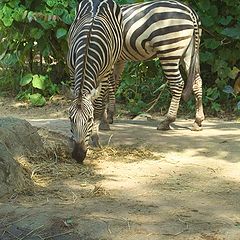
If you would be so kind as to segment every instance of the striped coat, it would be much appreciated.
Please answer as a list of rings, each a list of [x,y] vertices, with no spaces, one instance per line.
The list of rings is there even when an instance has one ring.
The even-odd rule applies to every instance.
[[[125,61],[141,61],[159,58],[165,76],[169,83],[172,96],[170,107],[165,119],[159,124],[158,129],[163,130],[170,129],[170,123],[175,121],[181,96],[187,99],[193,89],[196,100],[196,117],[193,130],[199,130],[202,122],[204,118],[202,102],[202,80],[200,76],[199,55],[200,38],[201,34],[200,23],[198,16],[191,8],[180,2],[172,0],[162,0],[143,3],[125,5],[121,7],[123,14],[123,50],[118,62],[115,66],[115,76],[117,84],[119,83],[121,74],[124,68]],[[188,77],[185,88],[183,79],[178,66],[182,64]],[[111,108],[114,109],[113,105]]]
[[[120,7],[113,0],[82,0],[79,3],[75,19],[70,28],[69,33],[69,41],[68,64],[72,81],[73,89],[75,97],[69,110],[69,116],[71,124],[73,147],[72,155],[77,161],[82,162],[86,155],[89,139],[91,137],[95,146],[99,146],[98,135],[97,131],[100,119],[104,110],[104,100],[109,90],[108,80],[113,71],[113,67],[120,55],[122,47],[122,15]]]

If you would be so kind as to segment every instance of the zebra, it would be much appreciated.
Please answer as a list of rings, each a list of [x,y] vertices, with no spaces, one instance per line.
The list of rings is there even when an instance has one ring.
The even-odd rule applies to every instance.
[[[81,0],[78,5],[75,18],[69,29],[68,40],[69,47],[67,61],[73,87],[74,98],[69,109],[69,115],[71,126],[72,137],[71,138],[73,146],[72,157],[81,164],[86,157],[90,136],[94,146],[100,147],[98,133],[99,122],[105,107],[104,102],[110,90],[108,82],[113,70],[113,67],[120,55],[123,43],[122,36],[122,13],[120,7],[112,0]]]
[[[202,80],[200,75],[199,51],[201,32],[201,24],[198,16],[194,10],[184,4],[174,0],[163,0],[161,1],[155,1],[125,5],[121,6],[123,17],[123,49],[119,59],[115,66],[114,76],[116,83],[116,88],[119,83],[121,75],[124,69],[124,65],[126,61],[141,61],[150,60],[155,58],[159,59],[166,79],[168,80],[172,97],[168,112],[164,120],[157,127],[158,130],[166,130],[170,129],[170,123],[174,122],[176,118],[181,95],[185,101],[189,98],[192,90],[195,96],[196,102],[196,115],[192,130],[201,130],[201,126],[204,119],[202,100]],[[188,77],[185,89],[184,82],[179,67],[181,62]],[[111,107],[110,111],[114,111],[114,101],[108,103]],[[106,117],[103,117],[103,125],[107,123]],[[110,122],[112,122],[112,113],[110,117]]]

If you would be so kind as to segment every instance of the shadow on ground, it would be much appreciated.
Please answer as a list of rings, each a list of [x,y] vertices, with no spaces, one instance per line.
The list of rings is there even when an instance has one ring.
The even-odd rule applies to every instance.
[[[119,120],[114,123],[110,132],[101,132],[101,139],[102,145],[118,146],[150,151],[149,156],[135,158],[131,155],[123,156],[120,151],[112,155],[102,155],[102,158],[91,159],[91,153],[85,162],[85,167],[93,169],[94,175],[74,175],[64,179],[58,178],[48,184],[39,192],[13,196],[0,203],[0,239],[50,239],[59,240],[63,239],[104,240],[142,240],[173,240],[240,240],[240,207],[239,202],[240,190],[239,186],[240,182],[240,151],[240,124],[235,122],[209,121],[204,122],[204,130],[200,132],[192,132],[188,129],[191,125],[190,121],[180,120],[175,123],[173,131],[161,132],[156,130],[157,122],[124,120]],[[30,120],[33,125],[50,129],[69,135],[69,122],[65,119],[51,120]],[[131,158],[128,162],[125,158]]]

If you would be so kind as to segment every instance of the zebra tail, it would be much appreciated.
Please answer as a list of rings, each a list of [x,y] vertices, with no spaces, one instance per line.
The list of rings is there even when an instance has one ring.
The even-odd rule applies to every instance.
[[[182,98],[185,102],[188,101],[191,96],[192,92],[193,85],[195,78],[196,74],[199,73],[200,73],[199,55],[199,54],[198,50],[196,50],[195,52],[194,50],[194,54],[192,58],[192,59],[188,76],[186,84],[186,86],[183,91],[182,96]]]

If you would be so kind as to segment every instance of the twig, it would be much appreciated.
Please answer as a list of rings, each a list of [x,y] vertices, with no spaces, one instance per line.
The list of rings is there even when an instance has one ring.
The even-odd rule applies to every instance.
[[[2,238],[6,232],[6,231],[5,229],[1,235]]]
[[[129,220],[122,217],[123,220],[127,222],[128,229],[130,230],[131,229],[130,222]]]
[[[21,238],[19,239],[22,240],[24,239],[33,233],[34,232],[43,227],[45,226],[43,225],[42,225],[38,227],[37,228],[32,230],[24,236]]]
[[[33,170],[31,174],[31,178],[32,178],[37,170],[41,170],[48,169],[52,166],[56,165],[56,162],[52,162],[54,163],[50,163],[50,164],[46,166],[42,164],[43,165],[38,166],[34,169]]]
[[[73,230],[67,232],[54,235],[43,238],[43,240],[45,240],[53,238],[60,236],[67,235],[65,234],[73,233]]]
[[[111,134],[109,138],[107,146],[108,145],[109,147],[110,143],[110,142],[113,136],[113,134]]]
[[[77,195],[72,191],[71,192],[73,196],[73,203],[75,203],[77,199]]]
[[[100,218],[100,221],[104,222],[107,226],[107,230],[109,234],[112,234],[111,230],[109,226],[109,223],[106,221]]]
[[[161,91],[157,98],[154,100],[152,106],[145,111],[148,112],[154,108],[154,107],[157,103],[161,96],[163,92],[164,91]]]

